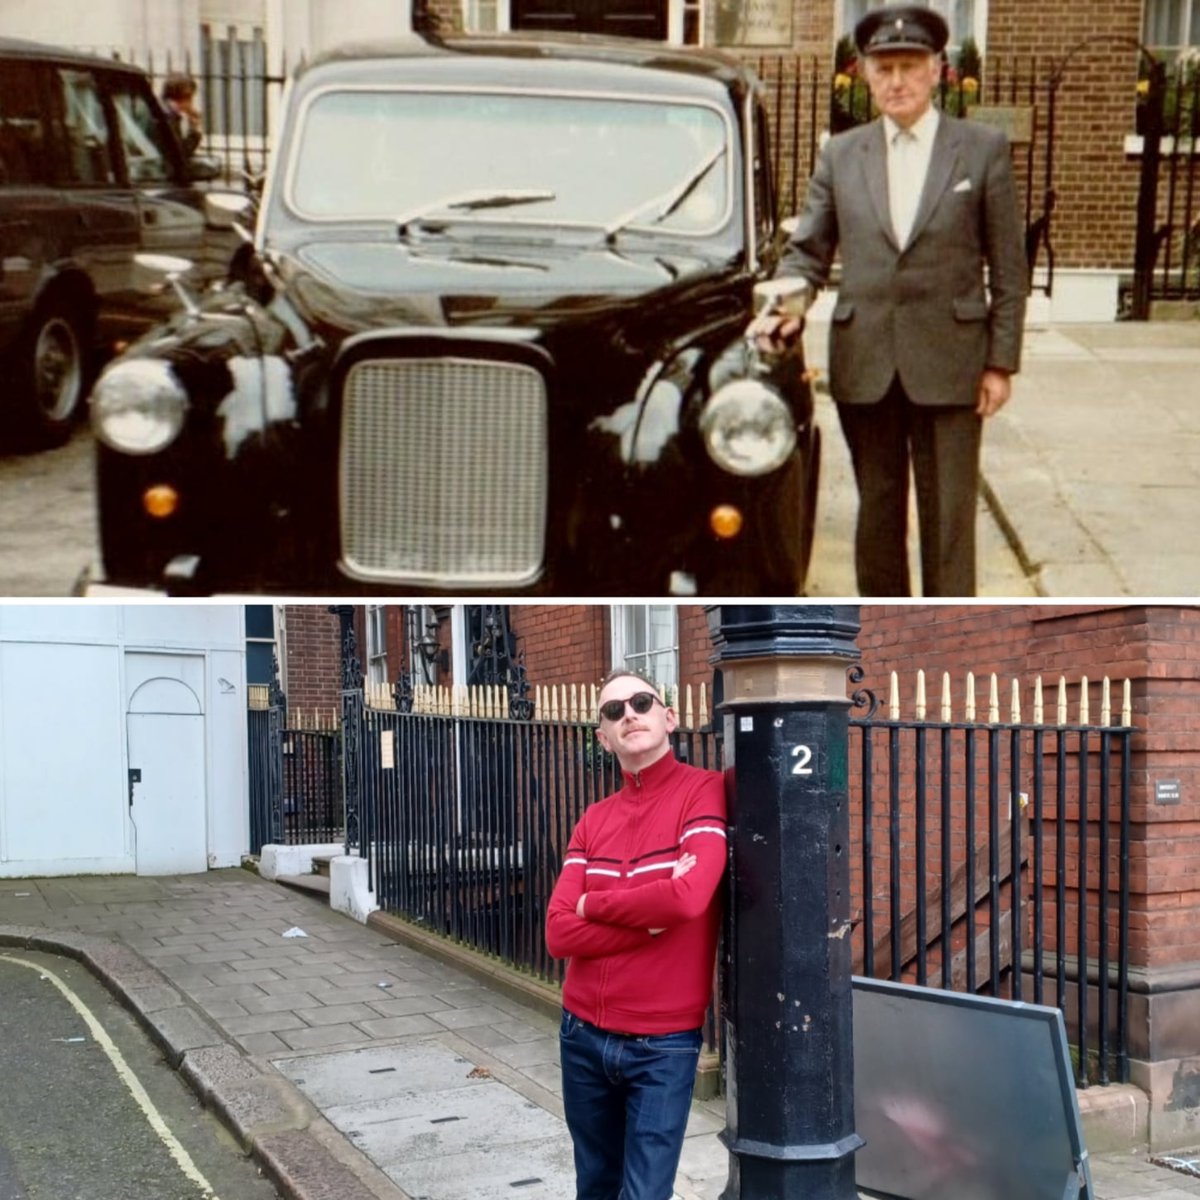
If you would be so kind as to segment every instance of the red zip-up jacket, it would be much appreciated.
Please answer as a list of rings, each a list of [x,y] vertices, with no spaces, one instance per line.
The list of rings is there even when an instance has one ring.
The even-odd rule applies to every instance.
[[[569,959],[563,993],[564,1007],[584,1020],[611,1032],[639,1034],[672,1033],[701,1027],[710,998],[721,909],[720,881],[726,865],[726,810],[722,774],[682,764],[670,753],[636,774],[625,772],[623,788],[587,809],[572,835],[547,913],[547,946],[553,957]],[[697,863],[686,875],[672,879],[672,870],[682,852],[696,855]],[[584,919],[575,913],[582,892],[588,892]]]

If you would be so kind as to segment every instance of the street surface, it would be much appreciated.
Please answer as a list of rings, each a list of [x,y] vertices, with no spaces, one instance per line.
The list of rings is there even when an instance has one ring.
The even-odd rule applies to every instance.
[[[0,1079],[4,1080],[0,1117],[0,1200],[278,1200],[276,1191],[164,1060],[142,1029],[80,962],[52,955],[0,946]]]
[[[0,452],[0,596],[67,596],[84,567],[96,557],[95,493],[90,430],[82,425],[64,448],[27,455]],[[819,396],[816,415],[823,435],[821,479],[815,544],[807,594],[813,597],[854,596],[853,526],[856,501],[852,475],[833,406],[827,397]],[[1004,534],[981,499],[979,521],[980,593],[992,596],[1031,596],[1035,594]],[[919,585],[920,575],[914,531],[911,573],[915,585]]]

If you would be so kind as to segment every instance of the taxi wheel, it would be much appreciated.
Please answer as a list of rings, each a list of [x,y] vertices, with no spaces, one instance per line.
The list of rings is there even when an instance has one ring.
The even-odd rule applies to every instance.
[[[87,323],[78,307],[65,296],[45,299],[35,311],[24,334],[14,348],[17,410],[13,414],[19,441],[33,449],[62,445],[68,438],[86,397],[89,383],[88,354],[85,332]]]

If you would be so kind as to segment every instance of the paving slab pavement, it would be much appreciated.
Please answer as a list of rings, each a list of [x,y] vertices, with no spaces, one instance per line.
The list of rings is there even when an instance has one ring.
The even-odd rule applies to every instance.
[[[985,428],[982,459],[983,491],[980,515],[979,588],[980,596],[1195,598],[1200,592],[1200,397],[1200,320],[1028,326],[1021,371],[1014,379],[1013,399]],[[855,501],[834,412],[824,416],[827,473],[822,480],[819,522],[847,564]],[[822,294],[812,311],[805,337],[806,361],[822,373],[826,366],[831,294]],[[853,594],[852,569],[830,581],[841,591],[828,590],[818,570],[814,594]],[[1020,567],[1015,569],[996,539],[1002,539]],[[818,404],[818,422],[831,403],[823,397]]]
[[[63,953],[84,961],[131,1010],[204,1101],[221,1117],[285,1195],[297,1200],[400,1200],[417,1193],[435,1200],[488,1200],[492,1195],[561,1196],[569,1155],[557,1069],[557,1021],[544,1002],[533,1005],[483,977],[334,912],[325,903],[239,869],[159,878],[89,877],[0,881],[0,943]],[[1094,1200],[1180,1200],[1200,1196],[1200,1180],[1131,1152],[1093,1157]],[[727,1155],[717,1136],[725,1121],[721,1101],[698,1101],[694,1106],[675,1190],[682,1200],[716,1200],[725,1186]]]

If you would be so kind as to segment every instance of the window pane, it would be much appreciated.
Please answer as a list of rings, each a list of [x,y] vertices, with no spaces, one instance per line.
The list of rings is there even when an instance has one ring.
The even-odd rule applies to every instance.
[[[112,94],[112,100],[116,111],[119,134],[131,183],[164,182],[171,178],[168,155],[165,145],[168,129],[146,95],[121,82],[116,82]]]
[[[634,656],[641,656],[646,649],[644,611],[643,606],[626,606],[623,611],[624,641],[624,650],[627,663]]]
[[[116,177],[110,151],[108,126],[95,80],[90,72],[62,69],[55,72],[57,87],[60,93],[60,124],[66,149],[66,177],[68,182],[83,184],[114,184]]]
[[[1144,40],[1150,48],[1178,46],[1181,42],[1182,32],[1180,26],[1184,0],[1146,0]]]
[[[273,678],[273,665],[274,645],[270,642],[247,642],[246,647],[247,684],[269,684]]]
[[[274,611],[272,605],[245,605],[245,633],[248,638],[257,638],[274,639]]]
[[[38,101],[38,81],[34,64],[11,60],[0,62],[0,186],[45,182],[48,176],[45,133]]]

